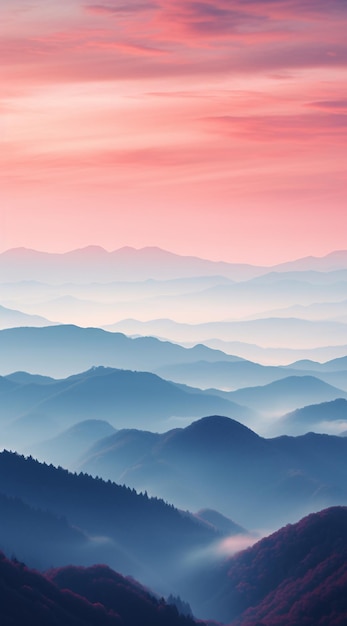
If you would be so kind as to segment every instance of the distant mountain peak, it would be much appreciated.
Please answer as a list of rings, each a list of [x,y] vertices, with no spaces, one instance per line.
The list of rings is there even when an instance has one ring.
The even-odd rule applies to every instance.
[[[206,508],[204,509],[200,509],[196,514],[197,517],[212,525],[215,528],[227,536],[241,534],[248,534],[248,531],[244,528],[236,523],[228,517],[213,509]]]
[[[211,415],[199,419],[195,421],[186,428],[185,431],[191,433],[196,432],[194,433],[207,436],[220,437],[222,433],[226,436],[240,437],[245,438],[253,438],[260,439],[259,435],[258,435],[248,427],[233,419],[225,416],[217,415]]]
[[[101,246],[97,245],[90,245],[76,249],[63,253],[65,255],[63,256],[70,255],[108,255],[109,253],[106,249]]]

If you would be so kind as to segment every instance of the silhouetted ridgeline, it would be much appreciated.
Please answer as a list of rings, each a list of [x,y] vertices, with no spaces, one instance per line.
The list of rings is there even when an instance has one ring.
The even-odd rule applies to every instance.
[[[245,426],[225,416],[212,415],[195,421],[187,427],[160,434],[155,434],[134,430],[120,431],[96,443],[87,453],[81,468],[85,471],[119,482],[120,479],[132,487],[146,489],[159,497],[165,497],[183,509],[196,510],[207,507],[215,509],[249,529],[262,527],[274,529],[290,521],[296,521],[305,515],[329,506],[347,504],[347,439],[340,437],[310,433],[297,437],[280,437],[269,439],[262,438]]]
[[[179,615],[175,607],[155,598],[136,582],[123,577],[104,566],[97,566],[86,569],[73,567],[52,571],[45,576],[29,569],[23,563],[10,561],[0,553],[0,572],[1,626],[140,626],[189,626],[195,624],[191,618]]]
[[[86,283],[86,275],[89,280],[103,282],[113,280],[128,280],[163,279],[181,277],[217,275],[234,276],[243,276],[247,277],[265,273],[267,269],[246,264],[239,264],[223,262],[217,262],[191,256],[182,256],[162,249],[158,247],[146,247],[139,249],[126,246],[110,252],[99,246],[91,245],[80,249],[76,249],[65,253],[47,253],[30,249],[23,247],[10,249],[0,254],[0,277],[2,272],[7,281],[34,280],[55,283],[68,282],[72,281]],[[334,253],[323,258],[324,270],[331,257],[335,258],[338,253]],[[337,258],[332,268],[343,266],[343,259]],[[322,264],[321,258],[315,261]],[[300,261],[305,264],[306,259]]]
[[[80,421],[88,419],[107,420],[113,426],[117,428],[137,425],[143,428],[165,428],[165,421],[178,416],[185,418],[200,416],[206,412],[218,413],[245,418],[254,412],[241,407],[233,402],[210,393],[169,382],[151,373],[98,367],[62,380],[53,380],[41,383],[35,375],[33,382],[23,383],[8,378],[0,379],[0,386],[4,387],[2,394],[0,388],[0,424],[2,428],[2,440],[7,448],[11,447],[17,449],[20,444],[31,444],[56,434]]]
[[[68,526],[77,527],[76,541],[71,538],[73,529],[65,528],[66,544],[62,540],[56,547],[53,543],[60,527],[52,535],[52,544],[48,553],[51,559],[50,565],[71,563],[71,557],[77,564],[89,564],[97,562],[105,562],[123,573],[131,574],[154,587],[168,581],[168,592],[177,590],[169,584],[182,579],[183,574],[178,564],[190,550],[206,547],[221,536],[209,526],[189,516],[182,515],[178,510],[159,499],[149,497],[145,494],[137,494],[135,490],[83,474],[72,474],[65,470],[39,463],[31,458],[26,459],[14,453],[4,451],[0,456],[0,491],[8,497],[20,498],[26,506],[48,512],[55,518],[65,518]],[[47,567],[47,557],[39,534],[31,533],[32,544],[29,548],[25,546],[26,526],[30,524],[30,512],[26,507],[26,511],[17,522],[17,535],[7,534],[7,549],[21,559],[29,553],[34,560],[32,564]],[[42,531],[44,538],[55,523],[50,516],[48,529]],[[182,594],[181,586],[177,591]]]
[[[308,258],[270,268],[220,263],[180,256],[157,249],[132,250],[127,248],[110,253],[94,246],[58,255],[22,249],[9,250],[0,255],[1,293],[7,308],[0,306],[0,329],[23,325],[44,326],[52,323],[77,324],[85,328],[86,343],[97,336],[86,328],[91,325],[132,335],[153,335],[170,341],[204,343],[244,357],[269,363],[288,363],[301,358],[313,358],[324,360],[346,354],[346,331],[347,299],[340,301],[347,288],[346,251],[338,251],[319,259]],[[128,355],[107,352],[100,361],[100,345],[91,352],[85,352],[86,344],[76,350],[81,334],[71,342],[70,358],[62,358],[63,348],[62,344],[44,360],[42,351],[50,351],[52,334],[44,329],[36,337],[46,337],[47,348],[41,346],[38,339],[30,359],[27,352],[29,345],[21,341],[22,355],[6,349],[0,336],[0,372],[10,372],[23,367],[32,371],[49,371],[55,375],[65,375],[99,364],[130,368],[153,370],[152,354],[148,349],[145,360],[139,355],[142,365],[124,362]],[[179,369],[174,378],[186,383],[206,379],[207,372],[204,366],[201,372],[190,368],[185,373]],[[187,364],[186,357],[181,349],[183,358],[160,360],[156,367]],[[215,367],[207,367],[210,382],[205,386],[212,387],[218,375]],[[245,381],[245,386],[264,384],[265,380]],[[188,361],[211,360],[205,355]],[[268,373],[259,371],[260,376],[269,382]],[[154,361],[156,347],[152,341]],[[230,361],[226,354],[222,360]]]
[[[57,466],[60,465],[67,469],[74,470],[78,468],[78,459],[97,441],[118,432],[105,420],[84,420],[64,430],[55,436],[42,441],[35,445],[28,442],[20,451],[26,454],[31,454],[36,459],[50,463]]]
[[[278,429],[290,433],[299,431],[315,429],[321,423],[333,422],[345,424],[347,420],[347,400],[344,398],[339,398],[328,402],[324,402],[319,404],[309,405],[285,415],[278,423]]]
[[[22,370],[55,376],[64,376],[99,365],[119,368],[150,371],[166,364],[192,362],[200,360],[215,361],[219,360],[234,361],[236,357],[230,356],[218,350],[211,349],[203,345],[187,348],[151,337],[130,338],[121,333],[107,332],[97,328],[82,328],[72,325],[59,325],[50,327],[38,328],[28,327],[0,330],[0,371],[7,373]]]
[[[135,513],[140,517],[142,527],[153,528],[154,514],[159,518],[155,526],[159,528],[165,522],[168,526],[194,535],[198,529],[202,538],[210,535],[206,527],[188,522],[174,507],[157,498],[149,498],[147,494],[137,493],[132,489],[99,479],[83,473],[73,474],[62,468],[57,468],[40,463],[30,457],[26,458],[15,453],[4,451],[0,454],[0,489],[9,495],[21,497],[35,505],[59,513],[64,509],[69,517],[75,523],[87,526],[89,530],[100,530],[101,523],[104,531],[122,530],[126,532],[128,523]]]

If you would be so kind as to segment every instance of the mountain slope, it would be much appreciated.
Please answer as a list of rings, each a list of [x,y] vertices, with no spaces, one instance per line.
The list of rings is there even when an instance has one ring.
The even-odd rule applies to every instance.
[[[113,434],[115,430],[108,422],[101,420],[85,420],[65,430],[56,436],[48,440],[43,441],[35,445],[30,446],[27,451],[39,460],[48,462],[68,468],[75,467],[78,459],[83,454],[97,441]]]
[[[280,366],[266,366],[246,360],[236,362],[224,361],[209,362],[207,361],[200,361],[193,363],[177,364],[160,367],[155,371],[158,375],[175,382],[183,383],[202,388],[214,388],[228,390],[236,390],[240,388],[265,385],[290,376],[302,376],[313,375],[316,373],[298,368],[298,369]],[[343,379],[343,372],[317,372],[317,375],[322,381],[329,377],[328,382]]]
[[[244,408],[226,398],[222,398],[217,395],[166,381],[156,375],[146,372],[140,372],[98,367],[74,376],[44,384],[40,381],[22,385],[6,379],[6,383],[12,385],[10,390],[1,394],[0,417],[3,425],[2,434],[4,445],[17,449],[22,445],[31,445],[57,434],[66,428],[85,420],[106,420],[115,428],[125,427],[129,425],[164,430],[182,417],[187,421],[206,412],[219,412],[246,420],[254,414],[250,409]]]
[[[341,322],[325,320],[309,320],[292,317],[285,318],[272,316],[257,318],[254,312],[253,293],[249,296],[249,309],[248,316],[252,315],[252,319],[243,319],[247,313],[240,311],[237,319],[226,320],[233,299],[229,292],[237,288],[227,288],[223,286],[208,290],[198,303],[196,295],[193,302],[186,305],[188,311],[192,308],[204,307],[211,301],[217,303],[216,307],[223,319],[218,321],[208,321],[200,323],[186,323],[185,320],[178,321],[155,319],[145,322],[134,319],[127,319],[117,322],[106,329],[133,335],[148,335],[165,338],[170,341],[204,343],[211,340],[220,340],[228,342],[243,342],[248,344],[252,343],[264,348],[284,348],[300,350],[308,350],[324,346],[346,345],[346,324]],[[335,286],[336,294],[347,291],[347,283]],[[269,297],[260,287],[258,297],[261,304]],[[222,299],[221,290],[224,290],[224,311],[220,308],[219,303]],[[211,313],[209,319],[217,318],[215,313],[212,318]],[[295,301],[295,297],[291,299],[287,296],[288,300]],[[242,301],[238,306],[242,307]]]
[[[123,577],[105,566],[95,566],[87,569],[72,567],[51,571],[45,575],[29,569],[23,564],[16,561],[10,561],[0,552],[0,574],[1,620],[2,626],[18,626],[22,624],[40,626],[95,626],[136,626],[140,623],[156,626],[193,626],[193,620],[179,615],[174,607],[166,604],[163,600],[159,601],[137,582]]]
[[[30,457],[26,459],[16,454],[5,452],[0,453],[0,492],[10,498],[18,498],[31,508],[50,512],[54,517],[65,518],[69,526],[78,528],[88,539],[87,545],[67,556],[66,564],[71,563],[68,559],[75,558],[77,564],[104,562],[124,573],[131,573],[162,593],[178,589],[180,593],[184,592],[184,578],[187,568],[182,565],[191,551],[206,548],[218,539],[218,535],[211,526],[192,516],[185,516],[172,506],[161,500],[148,498],[147,494],[138,494],[133,490],[83,474],[72,474],[63,469],[38,463]],[[57,547],[58,553],[54,558],[54,545],[52,545],[52,566],[55,562],[62,563],[62,551]],[[18,519],[18,524],[22,524],[22,536],[26,538],[25,517]],[[13,541],[13,548],[18,558],[21,558],[20,546]]]
[[[87,536],[81,530],[70,525],[65,518],[29,505],[20,498],[7,496],[0,492],[0,548],[9,555],[13,555],[39,569],[46,569],[54,563],[58,566],[74,561],[83,563],[88,561],[88,555],[92,547]]]
[[[303,624],[309,626],[344,625],[347,620],[347,597],[345,592],[347,581],[347,509],[343,507],[336,507],[310,515],[294,525],[288,525],[228,561],[213,581],[208,580],[212,587],[203,589],[210,605],[209,612],[213,612],[215,618],[224,620],[233,626],[252,626],[263,624],[267,626],[296,626]]]
[[[289,521],[295,521],[307,513],[318,510],[324,506],[347,503],[347,439],[339,437],[310,434],[299,437],[280,437],[272,439],[263,438],[244,426],[227,417],[210,416],[196,421],[188,427],[174,430],[161,434],[146,433],[134,430],[120,431],[110,437],[99,441],[88,451],[80,467],[85,471],[120,482],[170,500],[183,509],[197,510],[206,507],[215,509],[246,527],[253,529],[261,527],[273,528]]]
[[[293,261],[283,263],[276,266],[277,270],[292,271],[313,270],[326,272],[327,271],[332,271],[345,268],[347,267],[347,250],[336,250],[322,257],[309,256]]]
[[[52,282],[65,282],[71,280],[84,281],[86,272],[94,282],[99,277],[102,281],[119,278],[123,280],[144,278],[188,276],[219,274],[239,280],[267,273],[270,268],[239,264],[216,262],[190,256],[182,256],[154,247],[147,247],[140,249],[125,247],[109,252],[99,246],[89,246],[60,254],[41,252],[25,248],[16,248],[8,250],[0,255],[0,281],[2,272],[7,281],[31,279],[42,280],[50,278]],[[333,251],[324,257],[308,257],[272,266],[271,270],[279,272],[304,271],[333,271],[347,268],[347,251]]]
[[[220,360],[233,361],[237,358],[202,345],[187,349],[181,346],[149,337],[133,339],[120,333],[112,333],[94,328],[82,328],[70,325],[62,325],[42,328],[17,328],[0,331],[0,373],[7,374],[20,370],[56,377],[62,377],[100,365],[118,368],[151,371],[161,366],[174,363],[193,362],[201,360]]]
[[[2,273],[7,281],[34,280],[57,283],[72,281],[84,283],[87,275],[89,280],[103,282],[111,280],[143,280],[149,278],[169,278],[208,275],[221,275],[234,278],[254,276],[266,271],[266,269],[244,264],[232,264],[220,262],[215,262],[190,256],[181,256],[161,249],[157,247],[147,247],[140,249],[126,247],[110,252],[98,246],[90,246],[65,253],[46,253],[24,248],[15,248],[0,254],[0,282]]]
[[[56,323],[38,315],[32,315],[24,313],[18,310],[8,308],[0,305],[0,329],[5,329],[17,327],[26,327],[30,326],[37,327],[48,326],[56,324]]]
[[[343,430],[347,424],[347,400],[343,398],[339,398],[328,402],[311,405],[296,410],[284,416],[279,421],[278,426],[279,430],[287,432],[289,434],[302,434],[310,430],[314,430],[320,432],[326,432],[330,422],[336,433]]]
[[[255,409],[265,414],[276,415],[310,404],[333,400],[337,398],[347,398],[347,392],[332,386],[312,376],[290,376],[261,387],[246,388],[231,392],[227,396],[234,401]]]
[[[233,391],[241,388],[265,385],[290,376],[314,376],[331,385],[347,391],[347,363],[343,358],[336,360],[336,370],[333,363],[322,364],[309,361],[305,363],[299,361],[296,369],[295,363],[291,366],[269,366],[247,360],[227,361],[210,361],[202,360],[192,363],[180,363],[159,367],[155,372],[160,376],[175,382],[183,383],[201,388],[214,388]],[[309,368],[311,362],[313,369]]]

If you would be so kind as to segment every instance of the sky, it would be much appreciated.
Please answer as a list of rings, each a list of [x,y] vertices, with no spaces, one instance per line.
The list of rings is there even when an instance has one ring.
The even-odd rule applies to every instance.
[[[347,37],[347,0],[214,0],[210,2],[182,0],[113,0],[99,4],[86,0],[13,0],[1,3],[0,131],[1,135],[0,251],[21,246],[58,253],[92,244],[111,250],[127,245],[137,247],[158,246],[178,253],[225,261],[271,264],[310,255],[320,256],[347,247]]]

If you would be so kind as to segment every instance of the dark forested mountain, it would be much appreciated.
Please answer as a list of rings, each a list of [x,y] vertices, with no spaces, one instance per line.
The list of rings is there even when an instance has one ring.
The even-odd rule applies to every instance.
[[[42,568],[50,567],[54,562],[57,566],[72,562],[88,562],[88,552],[92,551],[88,537],[79,529],[69,524],[66,519],[60,515],[54,514],[46,510],[31,506],[22,499],[14,496],[7,496],[0,492],[0,549],[10,556],[15,556],[35,567]]]
[[[202,613],[224,621],[232,626],[296,626],[303,624],[310,626],[344,626],[347,619],[347,597],[345,592],[347,581],[347,510],[343,507],[334,507],[306,517],[294,525],[288,525],[217,567],[209,567],[196,579],[193,591]],[[192,618],[179,615],[176,608],[158,599],[134,580],[122,576],[103,565],[86,568],[72,566],[48,571],[45,575],[29,569],[22,563],[0,554],[1,623],[5,626],[15,626],[25,624],[61,626],[137,626],[141,624],[155,626],[181,626],[193,624]]]
[[[214,571],[212,576],[207,576],[199,591],[205,598],[205,612],[234,626],[332,626],[344,626],[347,622],[347,509],[343,507],[335,507],[310,515],[294,525],[288,525],[231,559],[218,571]]]
[[[347,442],[345,438],[311,433],[300,437],[285,436],[269,439],[261,438],[251,430],[229,418],[217,416],[211,416],[196,421],[186,428],[176,429],[160,435],[133,430],[120,431],[96,443],[88,452],[81,467],[85,471],[129,485],[138,489],[148,489],[152,494],[167,498],[181,508],[197,509],[209,507],[217,510],[249,528],[269,527],[275,528],[288,521],[295,521],[307,513],[330,505],[347,503]]]
[[[1,622],[2,626],[97,626],[139,626],[139,624],[155,626],[193,626],[194,622],[191,618],[179,615],[175,607],[157,599],[137,582],[129,578],[125,578],[105,566],[96,566],[88,568],[69,567],[51,571],[44,575],[30,569],[20,562],[9,560],[0,552],[0,576]]]
[[[37,557],[33,564],[47,566],[48,555],[41,559],[45,543],[40,546],[40,531],[44,526],[43,537],[47,538],[52,527],[52,543],[59,534],[61,538],[54,551],[54,542],[50,547],[51,565],[62,564],[66,553],[66,564],[70,563],[72,558],[79,564],[90,564],[102,561],[126,574],[131,574],[162,592],[184,592],[184,577],[190,568],[185,561],[191,551],[206,548],[222,536],[202,520],[182,513],[162,500],[152,499],[145,494],[137,494],[134,490],[82,474],[72,474],[63,469],[38,463],[31,458],[26,459],[14,453],[2,452],[0,456],[0,493],[7,497],[5,508],[2,512],[7,541],[5,547],[9,554],[15,553],[18,559],[31,556],[37,547]],[[17,515],[16,528],[11,536],[10,522],[14,517],[14,507],[23,511],[23,515]],[[38,509],[49,513],[49,523],[46,528],[43,513],[34,512]],[[38,522],[37,534],[31,529],[35,515]],[[25,546],[25,538],[32,539],[32,546]],[[59,524],[55,518],[66,520]],[[30,531],[27,537],[26,530],[27,524]],[[22,532],[22,540],[16,540]],[[6,518],[4,511],[9,511]]]

